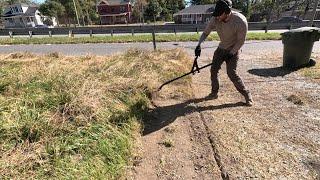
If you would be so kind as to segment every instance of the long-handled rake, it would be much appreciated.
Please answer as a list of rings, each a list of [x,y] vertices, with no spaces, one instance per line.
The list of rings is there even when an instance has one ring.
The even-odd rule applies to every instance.
[[[159,87],[158,91],[160,91],[163,87],[164,86],[175,81],[191,74],[193,74],[193,76],[196,72],[200,73],[200,70],[210,66],[213,64],[211,63],[199,68],[197,61],[198,60],[198,56],[196,56],[194,60],[193,66],[190,72],[180,76],[176,78],[166,82]]]

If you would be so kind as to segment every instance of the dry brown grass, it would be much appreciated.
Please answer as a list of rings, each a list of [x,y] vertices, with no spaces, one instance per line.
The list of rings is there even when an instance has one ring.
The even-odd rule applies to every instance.
[[[249,85],[255,101],[254,106],[250,108],[244,107],[226,108],[215,111],[204,113],[206,119],[210,126],[216,139],[217,149],[219,149],[221,160],[231,177],[235,179],[317,179],[319,176],[318,162],[319,158],[319,120],[318,116],[319,108],[318,83],[314,83],[311,77],[315,76],[303,77],[305,71],[319,72],[318,67],[306,68],[282,76],[280,72],[276,77],[260,75],[251,76],[250,81],[261,80],[265,80],[267,83],[255,83]],[[242,64],[246,69],[250,69],[254,66],[260,69],[267,70],[271,73],[274,68],[282,66],[282,54],[273,53],[269,53],[258,56],[253,54],[244,58],[247,62]],[[236,98],[242,97],[235,92],[211,102],[206,105],[234,102]],[[226,82],[225,89],[230,90],[233,86],[230,82]],[[314,169],[310,166],[314,162]],[[311,84],[312,88],[306,87]]]
[[[57,53],[40,56],[26,53],[18,53],[7,55],[0,55],[0,63],[3,67],[0,71],[0,141],[0,177],[15,178],[56,178],[101,177],[113,179],[118,178],[131,156],[131,149],[133,145],[133,136],[139,132],[139,122],[150,103],[148,99],[152,96],[163,97],[181,97],[190,95],[190,91],[187,78],[170,85],[160,93],[153,93],[164,81],[189,70],[191,59],[180,49],[166,51],[146,52],[138,50],[131,50],[124,54],[107,57],[90,55],[79,57],[67,57]]]
[[[314,78],[315,79],[319,79],[320,77],[320,54],[314,54],[313,57],[313,59],[315,59],[317,63],[316,64],[314,67],[306,68],[302,70],[303,75],[307,76],[308,77]]]

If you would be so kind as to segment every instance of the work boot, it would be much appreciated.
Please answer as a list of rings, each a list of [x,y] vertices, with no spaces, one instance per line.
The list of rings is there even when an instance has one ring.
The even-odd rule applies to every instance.
[[[209,95],[205,97],[206,100],[210,100],[217,99],[218,98],[218,94],[216,93],[210,93]]]
[[[246,96],[245,94],[245,99],[246,101],[245,105],[249,107],[253,106],[253,101],[252,96],[249,92]]]
[[[247,99],[245,105],[249,107],[253,106],[253,100],[251,99],[248,100]]]

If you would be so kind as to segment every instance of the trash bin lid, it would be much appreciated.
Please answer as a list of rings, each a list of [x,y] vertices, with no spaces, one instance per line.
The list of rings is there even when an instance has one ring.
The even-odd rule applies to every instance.
[[[301,28],[295,29],[287,31],[283,33],[280,34],[283,35],[294,33],[301,33],[308,32],[313,33],[311,32],[318,31],[316,32],[320,33],[320,28],[314,27],[303,27]]]

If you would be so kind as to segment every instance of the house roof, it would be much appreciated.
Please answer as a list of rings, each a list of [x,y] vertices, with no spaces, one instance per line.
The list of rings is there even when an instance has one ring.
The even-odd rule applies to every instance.
[[[14,16],[11,11],[9,11],[5,13],[2,17],[7,17]]]
[[[98,4],[99,5],[102,3],[109,5],[119,5],[128,4],[132,3],[131,0],[100,0]]]
[[[174,16],[178,15],[191,14],[210,14],[214,11],[215,5],[216,4],[208,4],[204,5],[192,5],[174,14]],[[241,12],[239,10],[235,9],[232,8],[233,11]]]
[[[6,12],[3,16],[0,17],[10,17],[19,15],[26,16],[34,16],[36,12],[38,9],[38,7],[34,5],[29,5],[29,6],[26,12],[17,14],[13,14],[12,11],[10,11]],[[11,5],[10,7],[12,7]]]
[[[215,4],[208,4],[206,5],[192,5],[174,14],[175,15],[192,14],[208,14],[213,12],[215,7]]]
[[[38,9],[38,7],[32,6],[30,7],[28,7],[27,11],[23,14],[29,16],[35,15],[35,14]]]

